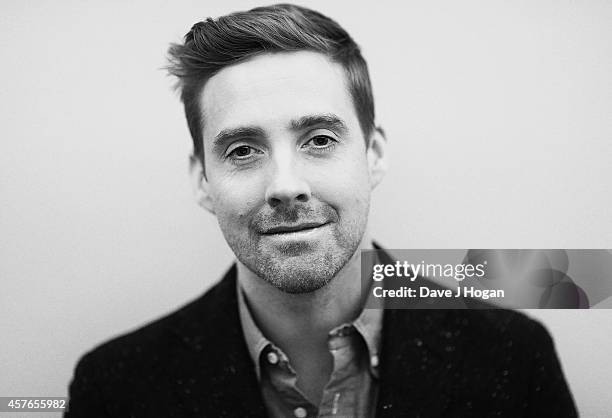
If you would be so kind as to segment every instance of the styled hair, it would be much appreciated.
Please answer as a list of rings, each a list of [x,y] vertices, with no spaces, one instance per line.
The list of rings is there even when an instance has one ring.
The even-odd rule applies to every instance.
[[[322,53],[332,61],[341,65],[345,69],[348,89],[353,101],[362,132],[367,142],[374,129],[374,107],[372,90],[366,63],[358,46],[344,29],[333,20],[313,10],[290,4],[278,4],[230,14],[216,19],[209,18],[194,25],[184,38],[184,43],[171,45],[168,51],[168,72],[179,79],[177,85],[194,145],[194,155],[199,156],[203,163],[203,116],[199,101],[199,96],[207,80],[224,68],[265,52],[286,52],[307,50]]]

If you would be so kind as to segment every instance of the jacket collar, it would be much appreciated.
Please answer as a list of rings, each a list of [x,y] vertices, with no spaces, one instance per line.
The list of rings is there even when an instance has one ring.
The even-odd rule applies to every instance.
[[[180,392],[177,396],[181,405],[202,411],[204,416],[231,417],[237,416],[246,417],[265,417],[266,413],[252,362],[241,331],[236,293],[236,280],[237,270],[235,265],[230,268],[221,281],[197,300],[180,311],[180,319],[173,332],[183,345],[182,356],[177,362],[184,369],[177,372],[185,379],[192,379],[198,382],[197,393]]]

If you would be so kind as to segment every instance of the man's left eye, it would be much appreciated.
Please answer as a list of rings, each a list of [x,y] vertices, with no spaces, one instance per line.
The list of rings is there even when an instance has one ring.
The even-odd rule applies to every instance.
[[[332,138],[328,136],[324,135],[317,135],[309,140],[306,144],[310,144],[315,148],[326,148],[332,145],[336,141]]]

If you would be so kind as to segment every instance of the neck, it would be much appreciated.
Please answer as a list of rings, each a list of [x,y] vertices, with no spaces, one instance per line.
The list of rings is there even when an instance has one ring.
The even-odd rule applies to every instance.
[[[303,346],[306,336],[309,345],[320,350],[327,350],[327,334],[334,328],[344,323],[350,322],[358,316],[362,306],[361,281],[361,249],[371,248],[369,237],[365,234],[357,251],[337,275],[325,286],[313,292],[301,294],[292,294],[284,292],[258,277],[239,261],[238,266],[238,279],[244,292],[252,315],[257,325],[265,336],[289,355],[298,347],[302,350],[308,348]]]

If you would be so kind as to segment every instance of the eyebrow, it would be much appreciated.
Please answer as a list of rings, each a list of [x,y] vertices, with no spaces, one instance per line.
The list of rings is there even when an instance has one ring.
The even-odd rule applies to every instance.
[[[318,127],[328,128],[332,130],[338,131],[343,134],[348,130],[346,123],[339,117],[334,114],[328,113],[324,114],[307,115],[291,121],[290,124],[291,129],[295,131],[301,131]]]
[[[212,143],[214,148],[221,146],[223,143],[234,140],[239,139],[259,137],[263,137],[265,133],[263,129],[256,127],[237,127],[235,128],[229,128],[221,130],[213,139]]]

